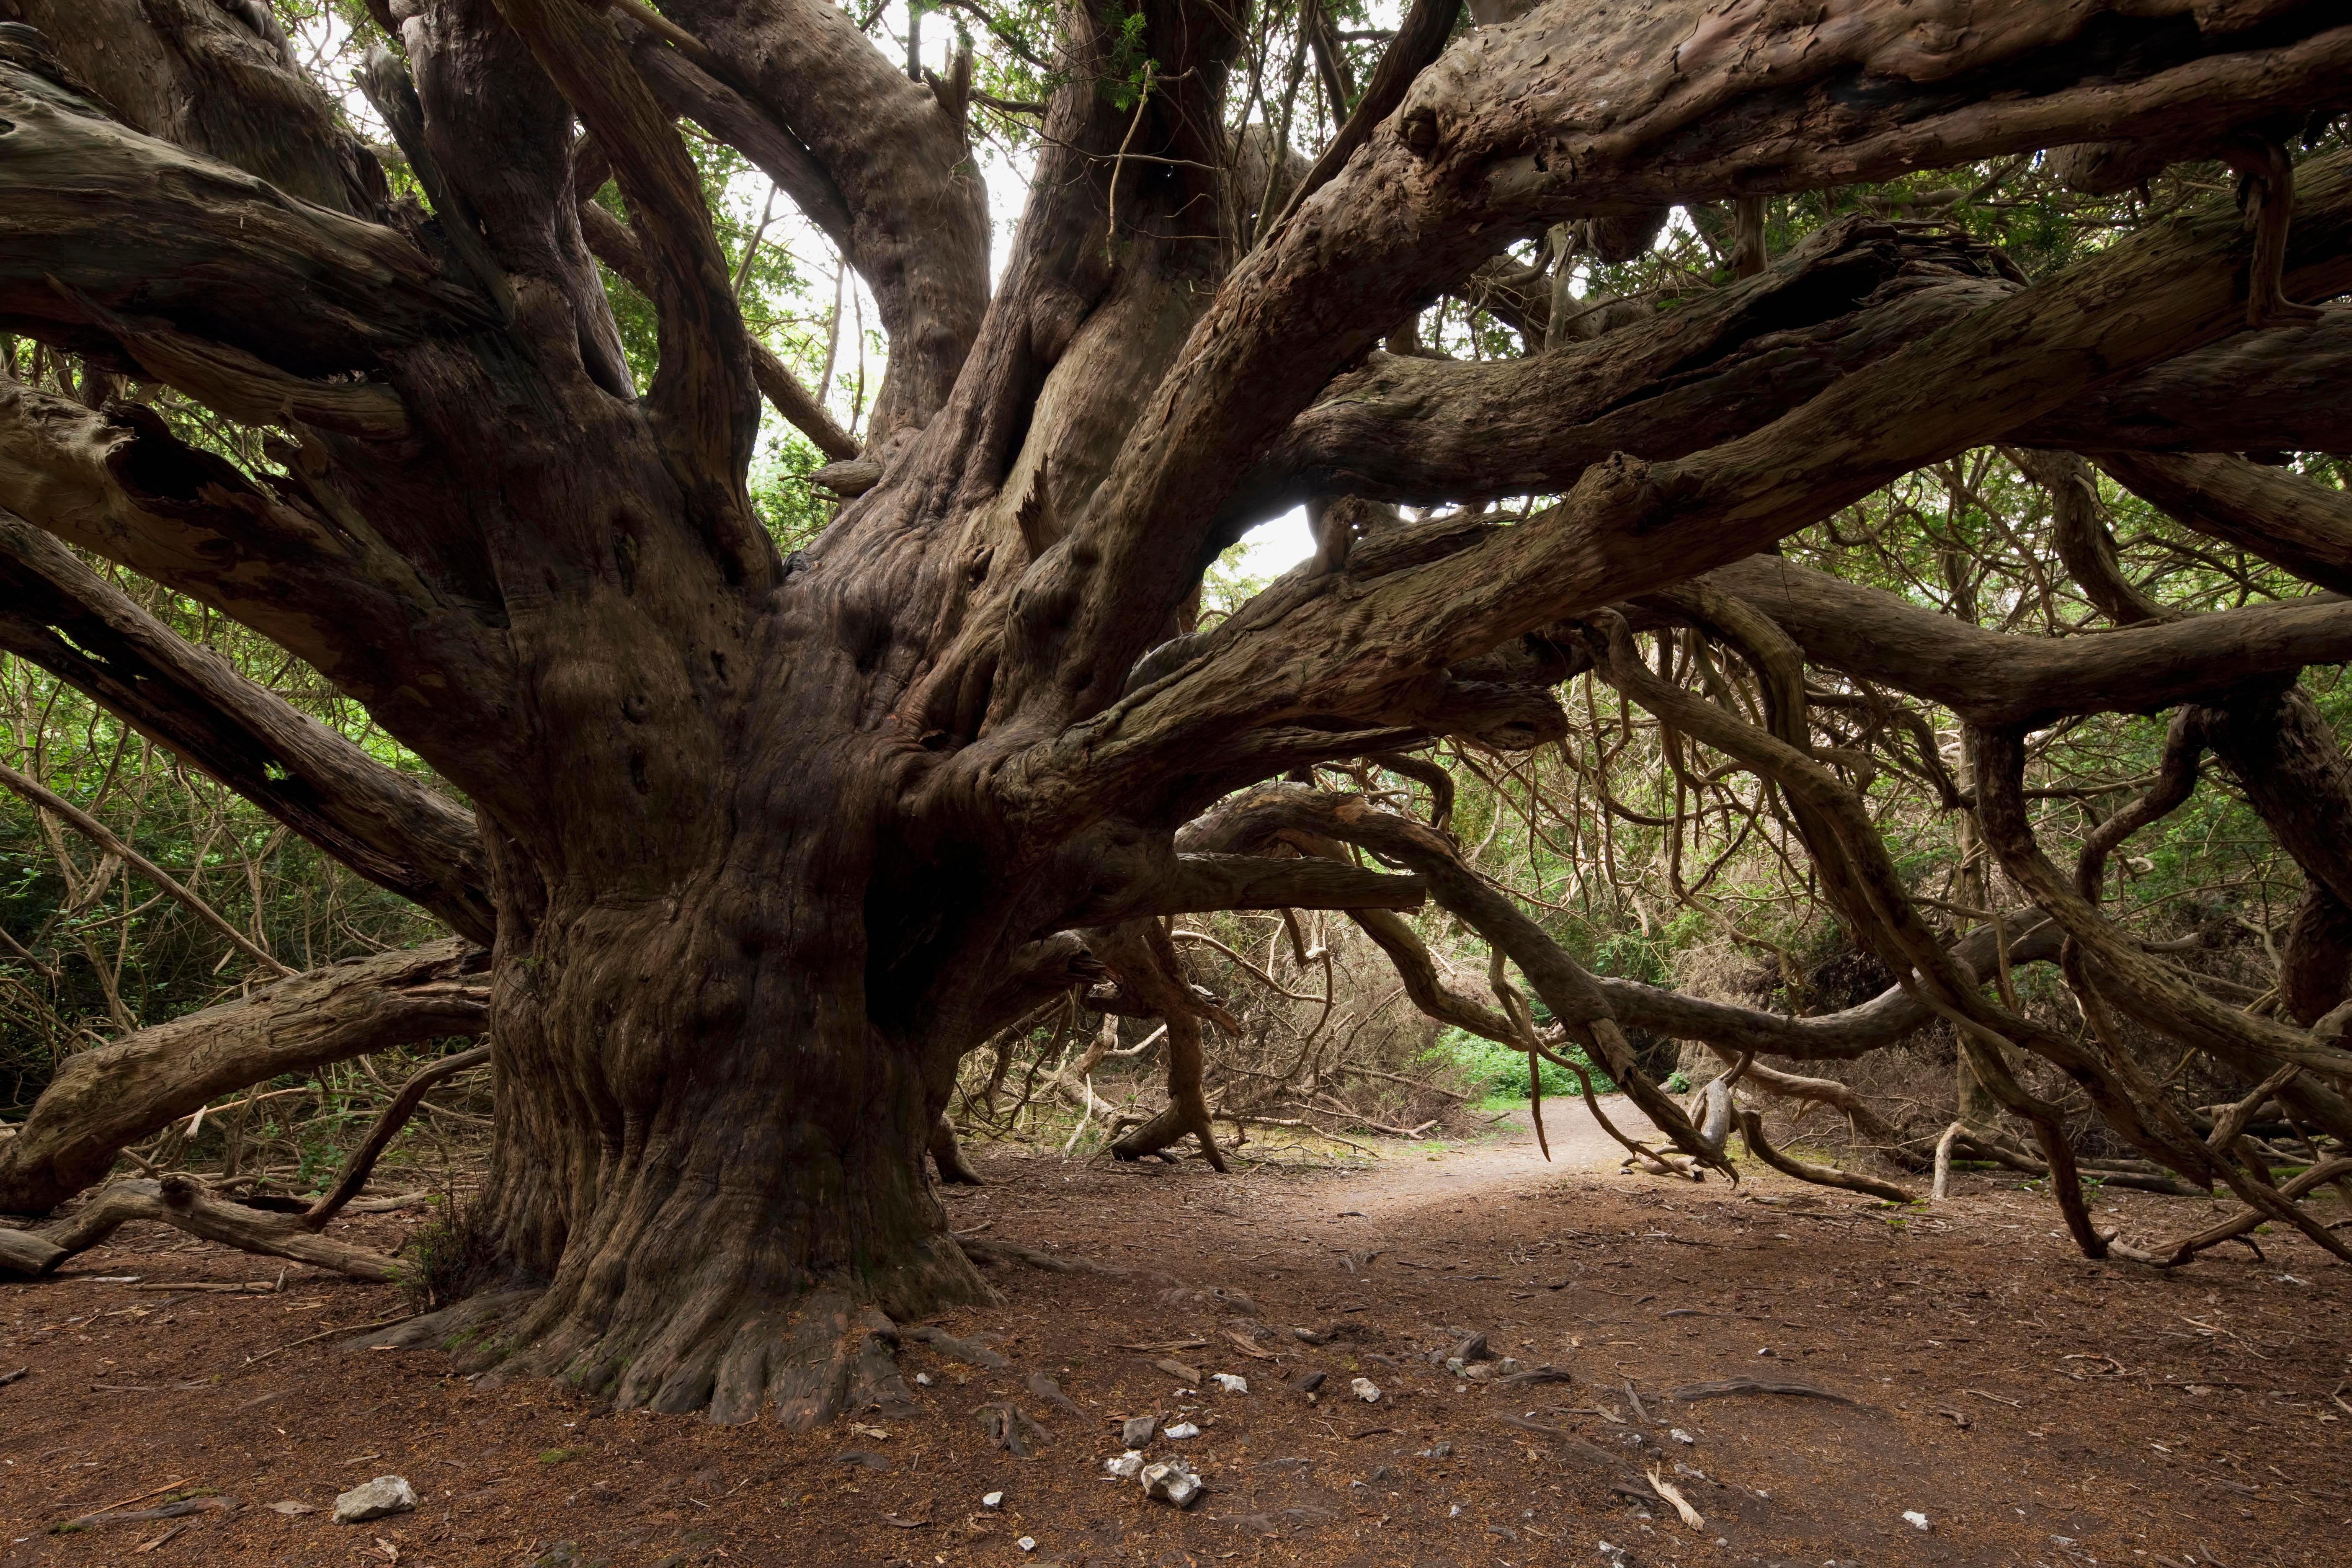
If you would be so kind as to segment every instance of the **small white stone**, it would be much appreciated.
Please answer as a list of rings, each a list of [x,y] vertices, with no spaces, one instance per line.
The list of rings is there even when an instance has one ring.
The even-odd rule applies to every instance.
[[[1923,1531],[1929,1530],[1930,1524],[1928,1517],[1923,1512],[1916,1510],[1906,1510],[1903,1515],[1904,1520],[1916,1529]]]
[[[1236,1374],[1220,1373],[1212,1374],[1211,1381],[1225,1393],[1238,1394],[1248,1394],[1249,1389],[1245,1377]]]
[[[1129,1450],[1122,1455],[1105,1460],[1105,1468],[1111,1475],[1120,1479],[1137,1479],[1145,1463],[1143,1454],[1137,1450]]]
[[[1670,1428],[1670,1436],[1675,1440],[1685,1445],[1695,1445],[1696,1439],[1693,1436],[1679,1427]]]
[[[1025,1552],[1033,1552],[1035,1548],[1036,1542],[1033,1537],[1024,1536],[1017,1540],[1016,1543],[1020,1550]]]
[[[933,1380],[930,1374],[927,1373],[917,1373],[914,1381],[918,1385],[927,1387],[932,1384]]]
[[[380,1477],[337,1496],[332,1514],[334,1523],[354,1525],[415,1509],[417,1498],[410,1482],[404,1477],[389,1475]]]
[[[1182,1439],[1199,1436],[1202,1429],[1192,1422],[1185,1421],[1165,1427],[1160,1435],[1171,1439]]]
[[[1004,1494],[1001,1490],[990,1492],[984,1495],[982,1500],[983,1506],[990,1509],[996,1509],[1002,1504]]]
[[[1382,1391],[1368,1378],[1359,1376],[1352,1380],[1349,1386],[1358,1397],[1367,1403],[1376,1403],[1381,1399]]]

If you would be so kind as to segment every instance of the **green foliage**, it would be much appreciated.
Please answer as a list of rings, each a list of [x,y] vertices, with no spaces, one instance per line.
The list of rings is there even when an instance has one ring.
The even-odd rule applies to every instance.
[[[1222,552],[1204,574],[1201,593],[1201,618],[1204,626],[1224,618],[1264,589],[1272,579],[1245,570],[1249,549],[1239,542]]]
[[[1148,89],[1157,64],[1147,54],[1148,16],[1140,6],[1129,11],[1115,5],[1107,8],[1100,18],[1109,34],[1107,66],[1097,89],[1115,108],[1124,110],[1134,109]]]
[[[1456,1069],[1481,1091],[1482,1102],[1518,1102],[1528,1099],[1530,1056],[1458,1028],[1446,1030],[1423,1059]],[[1548,1098],[1580,1095],[1582,1090],[1573,1073],[1545,1061],[1540,1064],[1542,1090]],[[1614,1093],[1616,1084],[1582,1049],[1571,1043],[1557,1048],[1559,1052],[1586,1068],[1596,1092]]]
[[[458,1202],[453,1194],[443,1199],[436,1218],[415,1230],[401,1254],[399,1284],[407,1304],[415,1314],[437,1310],[463,1299],[498,1261],[497,1247],[475,1206]]]

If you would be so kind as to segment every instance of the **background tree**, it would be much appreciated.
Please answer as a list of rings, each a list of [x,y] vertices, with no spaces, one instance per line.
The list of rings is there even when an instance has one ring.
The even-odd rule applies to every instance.
[[[2342,400],[2284,393],[2278,368],[2333,374],[2346,316],[2310,309],[2352,284],[2352,171],[2326,137],[2352,79],[2352,31],[2320,0],[2094,6],[1997,0],[1939,8],[1557,3],[1464,31],[1452,4],[1415,4],[1387,40],[1355,38],[1322,8],[1250,14],[1172,1],[974,18],[993,61],[895,59],[824,0],[395,0],[366,10],[385,41],[351,73],[392,148],[363,141],[262,7],[194,0],[1,1],[0,327],[37,346],[0,386],[8,643],[362,874],[485,944],[499,1110],[472,1315],[501,1317],[486,1358],[657,1408],[803,1421],[895,1395],[891,1321],[991,1293],[947,1233],[922,1163],[965,1052],[1108,967],[1116,1003],[1167,1021],[1170,1102],[1121,1152],[1214,1141],[1202,1087],[1204,1017],[1154,916],[1258,907],[1361,910],[1425,1008],[1555,1058],[1503,961],[1696,1166],[1726,1164],[1721,1115],[1693,1123],[1635,1060],[1628,1026],[1796,1058],[1885,1044],[1889,1013],[1950,1023],[1979,1083],[2032,1126],[2084,1247],[2097,1252],[2059,1113],[2015,1076],[2020,1052],[2062,1069],[2137,1150],[2341,1248],[2223,1124],[2203,1137],[2125,1053],[2020,1011],[2002,911],[1975,950],[1927,921],[1805,674],[1838,671],[1829,710],[1893,687],[1959,715],[1966,757],[1914,748],[2007,879],[2051,921],[2087,1021],[2119,1012],[2226,1062],[2315,1129],[2352,1137],[2336,1036],[2229,1005],[2123,935],[2101,911],[2098,856],[2065,878],[2042,855],[2023,795],[2028,735],[2085,714],[2190,705],[2180,744],[2221,754],[2311,879],[2315,932],[2352,896],[2324,840],[2343,766],[2294,672],[2352,653],[2352,608],[2317,598],[2188,616],[2125,576],[2079,460],[2048,482],[2064,569],[2116,632],[2073,640],[1984,630],[1767,551],[1891,484],[1990,445],[2095,454],[2169,512],[2310,580],[2344,569],[2343,493],[2223,454],[2343,449]],[[1435,738],[1522,752],[1568,733],[1554,685],[1589,669],[1656,720],[1678,781],[1703,748],[1757,775],[1839,920],[1901,987],[1871,1018],[1794,1019],[1594,977],[1428,825],[1316,784],[1318,765],[1361,759],[1402,778]],[[746,323],[749,247],[721,245],[708,173],[720,143],[756,165],[864,280],[889,358],[853,434]],[[2218,158],[2238,187],[2018,258],[1906,211],[1980,208],[2042,149],[2053,178],[2111,192]],[[317,671],[467,804],[294,711],[109,587],[61,540],[222,614]],[[1318,554],[1210,628],[1194,624],[1202,575],[1247,527],[1304,503]],[[812,537],[754,494],[761,397],[798,426],[846,504]],[[971,139],[977,112],[1030,119],[1030,198],[999,270]],[[1431,897],[1495,946],[1495,1008],[1451,989],[1391,910]],[[197,440],[162,410],[183,400],[253,436]],[[1706,679],[1705,648],[1736,652],[1747,694]],[[2177,805],[2161,779],[2130,823]]]

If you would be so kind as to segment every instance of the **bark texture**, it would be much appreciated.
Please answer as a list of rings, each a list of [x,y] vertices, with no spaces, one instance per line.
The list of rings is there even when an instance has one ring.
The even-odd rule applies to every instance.
[[[0,1142],[0,1211],[43,1215],[108,1173],[123,1148],[227,1094],[285,1073],[302,1072],[372,1051],[436,1038],[479,1034],[488,1023],[488,954],[461,939],[450,939],[421,948],[331,965],[261,987],[244,998],[184,1016],[68,1058],[13,1137]]]
[[[2076,451],[2252,450],[2339,418],[2242,395],[2289,358],[2344,390],[2338,327],[2282,308],[2352,287],[2352,164],[2338,152],[2288,164],[2277,128],[2352,99],[2352,29],[2332,4],[1979,0],[1958,14],[1874,0],[1832,10],[1698,0],[1553,1],[1447,42],[1454,7],[1419,4],[1333,151],[1281,198],[1288,148],[1241,179],[1226,89],[1247,18],[1190,0],[1064,12],[1027,205],[992,288],[988,205],[969,141],[970,62],[913,80],[827,0],[397,0],[398,40],[362,73],[426,202],[396,201],[317,90],[198,0],[0,1],[37,30],[0,29],[0,328],[267,432],[269,466],[249,471],[184,438],[141,398],[82,398],[0,375],[0,637],[349,863],[489,944],[486,974],[461,944],[289,981],[220,1017],[82,1058],[58,1102],[144,1074],[103,1137],[28,1129],[0,1152],[17,1203],[47,1205],[160,1110],[219,1092],[205,1041],[245,1041],[233,1071],[487,1023],[498,1089],[493,1170],[479,1202],[481,1365],[562,1377],[623,1405],[803,1424],[898,1403],[893,1323],[994,1296],[948,1233],[926,1169],[961,1053],[1108,966],[1171,1026],[1171,1110],[1128,1153],[1192,1134],[1216,1158],[1199,1068],[1203,1016],[1154,916],[1188,910],[1325,906],[1355,910],[1433,1010],[1548,1052],[1521,1025],[1447,991],[1396,911],[1430,898],[1481,931],[1668,1132],[1685,1173],[1727,1158],[1633,1063],[1624,1024],[1800,1057],[1857,1053],[1934,1016],[1960,1022],[2003,1104],[2035,1121],[2079,1239],[2096,1248],[2054,1112],[2007,1076],[2004,1038],[2061,1063],[2137,1144],[2205,1172],[2107,1064],[1985,999],[1969,965],[2045,954],[2043,935],[1951,949],[1914,910],[1864,810],[1809,744],[1801,665],[1877,667],[1999,737],[2030,718],[2219,700],[2236,684],[2352,655],[2352,609],[2319,597],[2030,649],[1758,556],[1886,481],[1997,440]],[[1452,737],[1521,752],[1565,732],[1554,685],[1586,668],[1782,788],[1845,916],[1904,984],[1849,1014],[1782,1020],[1589,975],[1432,828],[1278,777]],[[1424,304],[1477,289],[1509,246],[1570,222],[1604,256],[1644,246],[1671,207],[1757,198],[2084,142],[2187,159],[2252,140],[2249,205],[2197,205],[2029,286],[2004,258],[1936,228],[1852,218],[1674,311],[1495,366],[1378,353]],[[741,150],[838,246],[879,304],[890,370],[861,435],[841,429],[751,336],[678,117]],[[313,667],[463,794],[470,813],[342,749],[110,595],[64,546],[112,560],[254,629]],[[1193,621],[1202,572],[1244,527],[1302,500],[1327,516],[1539,493],[1564,498],[1507,527],[1467,511],[1328,533],[1326,551],[1205,633]],[[1667,590],[1779,682],[1763,727],[1653,687],[1613,605]],[[836,518],[787,559],[769,537],[748,483],[763,395],[840,462]],[[2193,1014],[2232,1058],[2339,1073],[2352,1056],[2281,1024],[2244,1025]],[[2276,541],[2276,488],[2170,458],[2201,474],[2198,517]],[[658,364],[634,385],[595,259],[651,301]],[[2305,494],[2283,561],[2317,569],[2339,509]],[[121,1191],[95,1214],[208,1213],[201,1195]],[[2056,924],[2145,992],[2092,908]],[[1333,858],[1346,843],[1406,868],[1388,876]],[[612,180],[626,217],[583,203]]]

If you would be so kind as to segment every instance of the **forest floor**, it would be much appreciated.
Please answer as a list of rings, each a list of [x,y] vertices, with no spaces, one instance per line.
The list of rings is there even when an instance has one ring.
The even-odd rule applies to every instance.
[[[2186,1564],[2192,1568],[2352,1563],[2352,1405],[2345,1403],[2352,1276],[2298,1236],[2271,1235],[2169,1274],[2075,1257],[2046,1197],[1977,1174],[1934,1210],[1895,1211],[1764,1174],[1734,1189],[1615,1173],[1615,1155],[1573,1103],[1552,1108],[1553,1163],[1541,1160],[1521,1119],[1477,1143],[1389,1143],[1362,1168],[1066,1163],[1049,1153],[978,1151],[989,1186],[948,1196],[958,1229],[1134,1269],[1128,1278],[997,1268],[1006,1304],[942,1320],[950,1332],[988,1340],[1012,1364],[987,1372],[909,1343],[917,1415],[807,1434],[598,1410],[547,1383],[478,1389],[436,1352],[340,1352],[335,1332],[400,1313],[399,1294],[132,1226],[48,1282],[0,1288],[0,1376],[30,1368],[0,1391],[0,1564],[235,1563],[649,1568],[663,1564],[1301,1566],[1305,1568],[1608,1568],[1612,1564]],[[1103,1473],[1123,1416],[1150,1412],[1203,1429],[1150,1449],[1194,1460],[1209,1490],[1182,1513]],[[1472,1334],[1571,1382],[1462,1384],[1427,1356]],[[2137,1237],[2173,1234],[2207,1212],[2204,1202],[2108,1190],[2096,1206]],[[385,1473],[413,1481],[418,1510],[353,1528],[320,1512],[344,1489]],[[1049,1429],[1025,1458],[991,1447],[974,1407],[1009,1399]],[[186,1493],[235,1506],[166,1521],[56,1528],[110,1504],[134,1512]],[[1340,1330],[1321,1348],[1270,1339],[1253,1355],[1228,1331],[1244,1321]],[[1842,1400],[1764,1392],[1689,1401],[1673,1392],[1729,1378],[1811,1385]],[[1151,1364],[1164,1358],[1247,1378],[1247,1394],[1196,1393]],[[356,1221],[361,1239],[394,1247],[418,1214]],[[170,1289],[194,1282],[260,1282],[267,1295]],[[1649,1493],[1654,1478],[1678,1489],[1700,1524]],[[1048,1375],[1077,1415],[1030,1387]],[[1311,1399],[1294,1381],[1328,1373]]]

